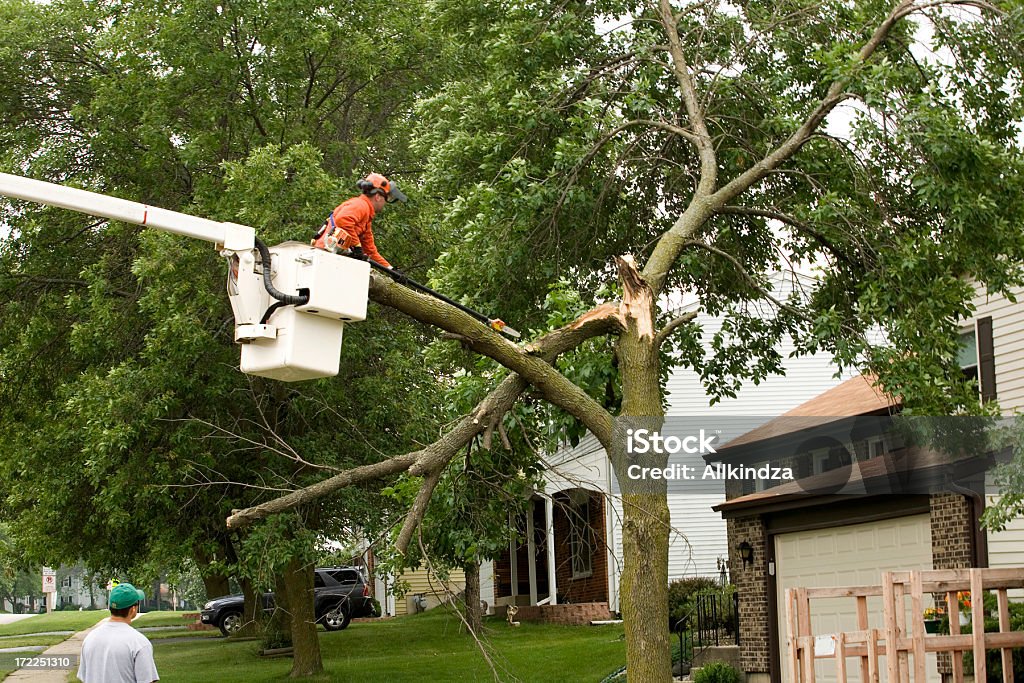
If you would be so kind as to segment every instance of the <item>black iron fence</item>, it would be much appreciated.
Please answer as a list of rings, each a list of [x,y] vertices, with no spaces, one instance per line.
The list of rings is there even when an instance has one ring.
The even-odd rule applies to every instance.
[[[695,595],[692,607],[686,615],[679,619],[672,625],[679,638],[681,669],[688,670],[689,665],[700,652],[708,647],[724,645],[739,645],[738,593],[734,590],[722,589]]]

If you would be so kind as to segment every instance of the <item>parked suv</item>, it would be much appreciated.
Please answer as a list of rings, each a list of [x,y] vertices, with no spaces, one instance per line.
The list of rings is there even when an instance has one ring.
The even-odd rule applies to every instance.
[[[346,628],[353,617],[372,616],[374,612],[373,600],[369,595],[369,589],[358,567],[328,567],[314,569],[314,603],[316,620],[329,632]],[[216,598],[206,603],[201,612],[201,623],[217,626],[225,636],[235,633],[243,624],[244,596],[239,594]],[[262,595],[263,609],[269,611],[274,609],[274,593],[269,592]]]

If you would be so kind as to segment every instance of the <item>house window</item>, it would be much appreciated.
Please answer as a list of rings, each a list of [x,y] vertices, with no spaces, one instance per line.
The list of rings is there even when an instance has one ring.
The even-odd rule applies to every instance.
[[[588,495],[577,499],[571,499],[567,510],[569,523],[569,545],[573,579],[582,578],[592,576],[592,535],[589,522],[590,518],[590,500]]]
[[[958,363],[961,368],[965,378],[977,382],[982,400],[987,401],[996,398],[996,390],[992,317],[985,317],[975,321],[974,325],[961,331]]]
[[[820,474],[830,469],[830,452],[828,448],[824,448],[811,451],[812,474]]]
[[[880,457],[885,454],[885,443],[883,437],[879,437],[868,441],[867,446],[867,455],[868,459]]]

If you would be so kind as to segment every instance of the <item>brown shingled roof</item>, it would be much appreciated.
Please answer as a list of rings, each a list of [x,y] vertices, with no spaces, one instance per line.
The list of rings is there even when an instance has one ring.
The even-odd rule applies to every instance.
[[[729,449],[820,426],[828,421],[821,418],[841,418],[865,415],[895,413],[901,404],[899,400],[888,395],[875,385],[873,375],[858,375],[792,409],[780,416],[726,443],[718,452],[723,453]]]

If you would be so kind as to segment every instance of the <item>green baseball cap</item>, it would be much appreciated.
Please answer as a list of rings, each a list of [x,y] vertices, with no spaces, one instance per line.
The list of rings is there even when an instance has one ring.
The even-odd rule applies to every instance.
[[[120,583],[111,590],[109,597],[109,607],[112,609],[123,609],[131,606],[145,599],[145,595],[142,591],[137,589],[130,583]]]

